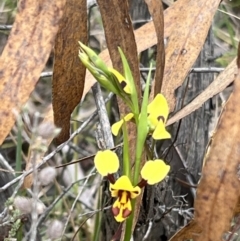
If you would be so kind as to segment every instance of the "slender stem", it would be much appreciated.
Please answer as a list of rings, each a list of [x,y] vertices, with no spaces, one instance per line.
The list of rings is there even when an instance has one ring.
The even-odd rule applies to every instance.
[[[122,127],[123,133],[123,171],[124,175],[128,176],[131,180],[130,165],[129,148],[129,142],[128,144],[129,139],[128,138],[128,134],[126,125],[125,120]]]
[[[133,221],[134,215],[135,206],[136,200],[132,200],[132,209],[133,211],[131,215],[127,218],[126,223],[126,227],[125,231],[124,240],[125,241],[131,240],[132,232]]]
[[[151,76],[151,69],[150,71],[146,82],[146,86],[144,92],[142,104],[141,108],[141,112],[139,117],[139,121],[137,125],[137,134],[136,153],[135,166],[134,173],[133,184],[136,186],[139,180],[140,173],[141,159],[144,148],[145,141],[148,134],[149,129],[148,128],[147,114],[147,110],[149,95],[149,88]],[[150,65],[150,70],[152,67],[152,65]]]
[[[142,141],[142,136],[138,135],[137,140],[136,152],[135,167],[134,172],[133,185],[137,185],[137,184],[139,180],[140,174],[140,168],[142,153],[144,145],[144,143],[146,142]],[[139,133],[139,130],[138,131]]]

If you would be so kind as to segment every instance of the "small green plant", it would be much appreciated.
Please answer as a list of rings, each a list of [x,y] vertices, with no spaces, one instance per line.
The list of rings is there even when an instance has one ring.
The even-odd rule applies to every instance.
[[[141,169],[141,159],[144,149],[144,145],[147,137],[151,135],[154,140],[167,139],[172,137],[165,127],[169,112],[168,104],[165,98],[162,94],[157,94],[153,101],[149,104],[149,88],[151,72],[149,73],[141,105],[139,106],[139,100],[134,80],[128,63],[120,47],[119,52],[121,57],[124,73],[122,74],[113,68],[107,67],[105,63],[101,60],[97,54],[85,45],[80,42],[80,47],[79,56],[81,61],[103,87],[119,96],[128,106],[131,112],[114,124],[112,126],[112,132],[115,136],[119,134],[121,128],[123,132],[123,170],[119,178],[115,178],[114,174],[118,172],[119,168],[119,160],[116,154],[110,150],[98,151],[94,159],[95,167],[102,176],[107,178],[110,184],[110,188],[111,196],[116,199],[112,207],[112,212],[116,221],[121,223],[126,220],[126,225],[125,240],[130,240],[131,236],[134,209],[135,205],[135,198],[140,195],[142,188],[147,185],[153,185],[163,180],[169,172],[170,168],[164,161],[159,159],[155,160],[147,160]],[[137,133],[135,165],[133,175],[131,172],[130,163],[128,134],[126,128],[126,122],[132,120],[136,125],[137,129]]]
[[[11,225],[11,229],[10,229],[8,234],[8,238],[5,238],[4,241],[8,241],[15,240],[16,236],[16,235],[18,231],[21,226],[21,214],[20,210],[14,207],[13,206],[13,199],[11,198],[6,201],[5,205],[8,210],[8,212],[9,218],[7,223],[6,221],[6,225]]]

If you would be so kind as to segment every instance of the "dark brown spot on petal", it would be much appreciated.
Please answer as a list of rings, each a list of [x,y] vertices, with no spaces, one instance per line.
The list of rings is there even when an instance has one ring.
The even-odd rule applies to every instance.
[[[123,192],[123,190],[119,190],[118,193],[119,200],[120,200]]]
[[[126,196],[127,202],[130,198],[131,200],[131,193],[128,191],[122,190],[118,190],[118,195],[119,201],[122,205],[122,203],[125,204],[125,202],[122,202],[122,196],[123,192],[126,192],[127,194],[127,198]]]
[[[158,116],[157,119],[158,121],[162,120],[164,124],[165,122],[165,118],[162,116]]]
[[[120,209],[116,207],[112,207],[112,212],[114,216],[117,216],[119,213]]]
[[[131,211],[127,209],[124,209],[123,212],[122,216],[123,218],[127,218],[131,213]]]
[[[123,79],[121,83],[120,84],[120,85],[122,88],[123,90],[127,85],[127,84]]]

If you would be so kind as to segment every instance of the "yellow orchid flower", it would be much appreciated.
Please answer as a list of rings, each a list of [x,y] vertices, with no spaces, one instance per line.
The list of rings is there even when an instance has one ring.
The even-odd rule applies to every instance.
[[[98,171],[102,176],[106,176],[110,182],[110,189],[112,197],[117,198],[114,203],[112,207],[112,211],[115,218],[117,222],[122,222],[131,214],[132,210],[131,200],[139,196],[141,192],[141,188],[147,185],[147,184],[152,185],[157,183],[163,180],[166,176],[170,170],[170,166],[165,164],[163,160],[157,160],[153,161],[151,160],[146,162],[141,171],[142,180],[138,184],[137,186],[133,186],[131,181],[128,176],[124,175],[119,178],[115,181],[113,174],[119,169],[119,160],[117,156],[114,152],[109,150],[99,151],[96,155],[94,160],[95,166]]]
[[[122,176],[114,183],[116,184],[110,184],[110,189],[112,198],[113,197],[117,197],[117,199],[114,203],[112,209],[112,211],[117,222],[121,222],[125,220],[131,213],[132,209],[131,203],[131,199],[133,199],[140,195],[141,191],[140,187],[136,186],[134,188],[131,182],[127,176]]]
[[[148,117],[147,116],[149,132],[152,133],[152,138],[158,140],[171,138],[171,134],[167,132],[165,127],[167,119],[169,112],[169,110],[167,102],[165,98],[162,94],[157,94],[153,101],[149,104],[147,109]],[[117,136],[121,127],[122,126],[124,121],[129,121],[134,117],[133,113],[128,113],[124,118],[112,125],[112,131],[113,135]]]
[[[158,140],[163,139],[167,139],[171,138],[171,134],[166,131],[165,127],[167,120],[169,112],[169,109],[166,98],[161,94],[157,94],[153,101],[149,104],[147,109],[148,113],[148,125],[152,134],[153,139]]]

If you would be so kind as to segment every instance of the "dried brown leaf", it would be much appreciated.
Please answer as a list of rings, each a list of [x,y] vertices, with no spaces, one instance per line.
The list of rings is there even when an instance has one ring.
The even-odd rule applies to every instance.
[[[65,0],[52,1],[44,0],[21,0],[18,4],[18,12],[10,35],[7,44],[4,49],[0,59],[0,95],[1,99],[0,120],[0,143],[2,143],[13,126],[15,121],[16,116],[14,115],[13,110],[18,111],[28,99],[35,86],[48,58],[50,52],[53,46],[54,41],[58,28],[58,23],[62,16],[65,3]]]
[[[55,44],[55,56],[53,78],[53,101],[54,121],[57,127],[62,128],[60,135],[56,139],[57,143],[61,144],[69,138],[70,126],[70,117],[73,110],[79,103],[81,99],[84,87],[85,72],[85,68],[79,59],[78,54],[79,45],[78,41],[85,43],[87,42],[87,11],[86,0],[68,0],[65,7],[64,13],[56,39]]]
[[[234,211],[234,215],[236,215],[240,214],[240,196],[237,203],[237,204]]]
[[[157,37],[155,27],[153,22],[149,22],[144,25],[140,28],[138,29],[134,32],[138,50],[139,53],[151,47],[157,43]],[[171,5],[170,7],[165,10],[164,11],[164,38],[168,39],[171,34],[175,31],[176,26],[175,19],[177,18],[177,14],[179,14],[178,8],[182,6],[182,1],[180,0]]]
[[[140,77],[138,60],[137,49],[133,29],[131,19],[129,15],[128,3],[126,0],[122,1],[113,0],[109,6],[109,2],[102,0],[98,0],[98,2],[103,22],[106,38],[108,49],[114,68],[115,68],[122,72],[122,68],[121,59],[118,51],[118,47],[121,47],[127,59],[133,74],[137,86],[139,86],[140,81]]]
[[[233,82],[236,75],[237,74],[236,59],[234,59],[228,66],[211,84],[200,94],[187,105],[184,107],[168,120],[167,125],[170,125],[176,122],[190,114],[194,111],[202,106],[206,101],[222,91],[231,83]]]
[[[181,229],[173,236],[171,238],[169,241],[182,241],[189,240],[198,236],[202,232],[201,228],[200,228],[195,220],[191,220],[188,224]]]
[[[173,110],[175,106],[175,99],[174,92],[183,82],[189,70],[194,63],[204,43],[214,15],[221,0],[211,0],[207,1],[203,0],[194,1],[190,0],[179,0],[170,7],[174,7],[175,15],[171,21],[175,23],[168,40],[166,51],[165,69],[162,89],[162,93],[166,96],[171,110]]]
[[[162,2],[158,0],[145,0],[148,6],[149,11],[152,16],[154,24],[157,37],[157,46],[156,67],[155,76],[154,95],[153,93],[154,97],[156,94],[161,92],[161,90],[163,79],[164,70],[165,62],[165,57],[164,36],[164,24],[163,9]]]
[[[202,174],[202,178],[198,187],[197,196],[195,203],[195,220],[202,229],[203,231],[197,240],[205,241],[210,240],[221,240],[223,233],[229,229],[232,216],[233,216],[235,208],[238,202],[240,185],[239,178],[237,174],[240,162],[239,163],[240,145],[240,108],[239,104],[240,92],[240,70],[234,83],[234,90],[227,103],[224,109],[216,130],[206,161]]]

